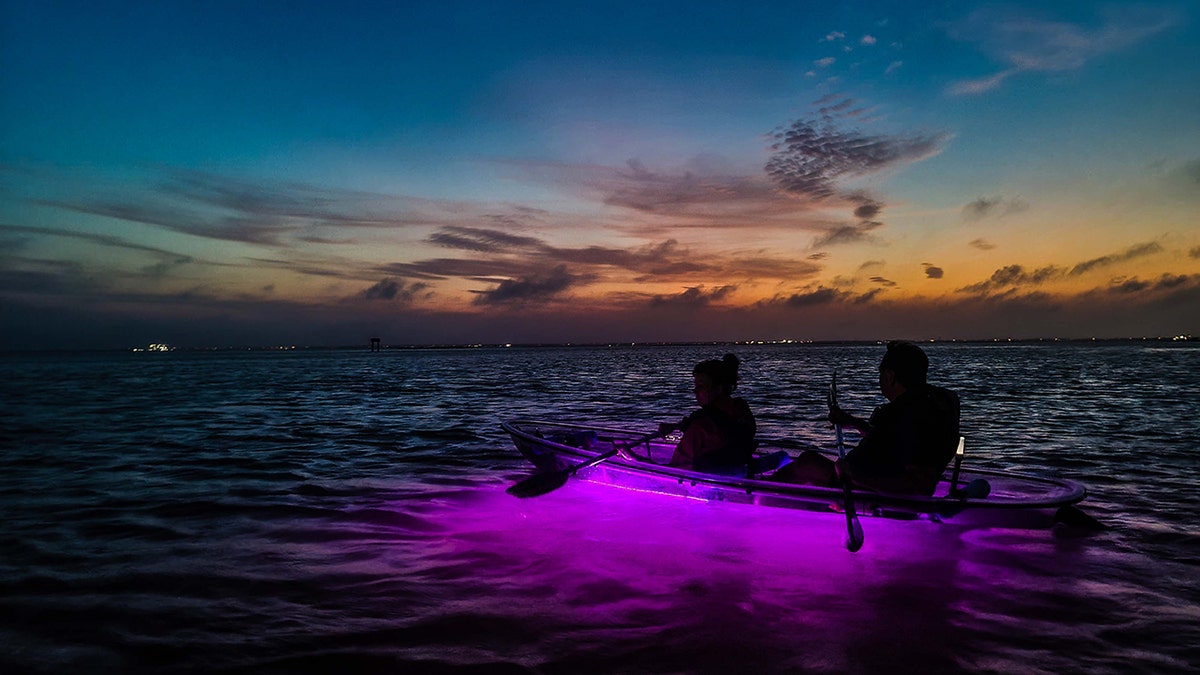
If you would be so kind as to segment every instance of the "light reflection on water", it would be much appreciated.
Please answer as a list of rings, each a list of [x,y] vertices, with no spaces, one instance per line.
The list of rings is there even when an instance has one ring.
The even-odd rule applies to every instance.
[[[696,360],[721,356],[722,347],[213,354],[144,354],[4,357],[4,424],[12,433],[0,461],[0,503],[6,522],[0,570],[0,666],[45,670],[442,670],[473,663],[545,672],[911,671],[1158,672],[1195,668],[1200,632],[1194,456],[1200,425],[1191,393],[1200,388],[1195,347],[938,345],[930,348],[937,380],[962,394],[969,463],[1080,479],[1092,491],[1085,510],[1114,527],[1093,537],[1066,530],[968,529],[948,524],[863,519],[868,543],[858,555],[844,551],[842,517],[663,498],[574,481],[545,497],[517,501],[502,490],[529,471],[497,426],[502,418],[557,416],[645,424],[676,418],[691,409],[690,367]],[[865,412],[882,401],[875,390],[876,346],[741,348],[744,394],[754,405],[764,435],[828,443],[829,428],[821,422],[829,373],[838,369],[844,406]]]

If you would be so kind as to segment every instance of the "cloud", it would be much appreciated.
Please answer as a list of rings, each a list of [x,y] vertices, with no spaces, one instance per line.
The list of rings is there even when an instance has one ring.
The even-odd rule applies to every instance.
[[[1156,253],[1162,250],[1160,245],[1153,241],[1132,246],[1123,251],[1085,261],[1068,268],[1055,265],[1050,265],[1030,271],[1018,264],[1008,265],[997,270],[986,280],[960,288],[957,292],[964,293],[985,294],[1003,291],[1010,292],[1018,288],[1042,284],[1054,280],[1070,276],[1078,276],[1095,270]]]
[[[893,287],[897,286],[897,283],[884,277],[880,276],[870,276],[870,281],[878,285],[886,287]]]
[[[825,287],[820,287],[814,290],[806,292],[793,294],[784,299],[784,304],[790,307],[805,307],[819,305],[830,304],[849,295],[848,293],[834,289]]]
[[[523,278],[502,280],[496,288],[486,291],[471,291],[477,294],[472,303],[478,305],[502,305],[521,304],[537,301],[542,302],[552,299],[573,287],[587,283],[587,278],[569,273],[565,265],[561,265],[544,274],[538,274]]]
[[[542,162],[509,162],[528,180],[572,193],[599,204],[632,210],[650,217],[638,219],[643,235],[656,226],[660,232],[676,231],[680,228],[776,227],[792,229],[806,226],[801,216],[813,208],[812,202],[784,192],[765,174],[748,175],[724,170],[711,160],[690,163],[685,168],[660,170],[651,169],[634,158],[622,167]]]
[[[77,212],[154,226],[189,235],[226,241],[274,246],[285,244],[288,235],[313,243],[346,241],[344,237],[327,237],[322,232],[329,229],[360,228],[394,228],[444,223],[455,210],[453,203],[315,187],[291,183],[245,181],[208,173],[177,171],[155,185],[131,187],[99,198],[44,200],[37,203]]]
[[[838,180],[866,175],[896,166],[913,163],[937,154],[949,138],[947,134],[897,136],[873,135],[851,130],[841,130],[830,124],[798,119],[787,127],[773,131],[772,155],[765,167],[767,174],[781,187],[789,192],[819,201],[838,195]]]
[[[1148,291],[1155,291],[1172,290],[1194,284],[1196,279],[1195,275],[1177,275],[1165,272],[1161,277],[1152,281],[1144,281],[1136,277],[1115,279],[1109,289],[1111,293],[1124,295],[1140,293]]]
[[[542,252],[546,258],[557,261],[595,266],[604,266],[657,275],[667,275],[716,269],[710,265],[687,260],[685,254],[679,251],[677,240],[671,239],[657,243],[650,243],[643,246],[627,249],[593,245],[580,248],[571,248],[543,247]]]
[[[822,268],[811,260],[780,257],[759,253],[722,252],[695,253],[681,247],[675,238],[623,248],[607,246],[557,247],[535,237],[508,235],[488,228],[444,227],[430,236],[430,242],[467,252],[466,256],[391,263],[372,267],[371,274],[433,281],[456,278],[495,283],[497,279],[504,279],[496,290],[479,292],[473,302],[478,305],[507,301],[553,288],[555,282],[569,281],[571,286],[604,282],[627,283],[682,282],[689,286],[716,279],[776,282],[781,279],[798,280],[816,277]],[[572,270],[569,280],[564,274],[567,269]],[[558,270],[549,275],[545,270]]]
[[[961,80],[951,84],[947,88],[947,93],[954,96],[983,94],[996,89],[1009,77],[1017,73],[1017,69],[1008,69],[985,77]]]
[[[707,290],[702,286],[688,288],[676,295],[670,296],[656,295],[652,297],[650,302],[651,306],[675,306],[689,308],[698,308],[707,306],[714,302],[718,302],[735,291],[737,287],[733,285],[727,285]]]
[[[1169,273],[1164,273],[1159,279],[1155,287],[1159,289],[1171,289],[1183,286],[1196,281],[1196,275],[1176,275]]]
[[[871,46],[877,44],[877,39],[870,35],[864,35],[859,42],[862,45],[867,46]]]
[[[526,260],[503,258],[469,259],[459,258],[437,258],[408,262],[400,262],[388,263],[376,266],[372,272],[379,274],[420,279],[432,281],[450,278],[480,278],[521,276],[529,271],[530,263]]]
[[[856,99],[849,98],[845,98],[831,105],[822,105],[817,109],[823,119],[829,119],[840,115],[853,108],[857,103]]]
[[[997,247],[993,244],[985,239],[981,238],[977,238],[968,243],[969,245],[980,250],[991,250]]]
[[[1164,185],[1173,195],[1177,195],[1185,200],[1194,202],[1200,199],[1200,158],[1182,163],[1167,170],[1163,176]]]
[[[1188,256],[1196,259],[1200,259],[1200,246],[1192,247],[1188,252]]]
[[[403,280],[388,278],[382,280],[364,291],[361,296],[368,300],[381,300],[398,301],[406,304],[412,302],[418,295],[429,288],[428,284],[419,282],[407,285]]]
[[[1079,263],[1072,267],[1069,274],[1075,276],[1088,272],[1094,269],[1108,266],[1159,252],[1163,249],[1154,241],[1133,246],[1120,253],[1103,256]]]
[[[1015,10],[990,7],[978,9],[965,19],[951,27],[949,32],[952,38],[978,45],[983,52],[1005,66],[995,74],[953,82],[946,91],[953,95],[980,94],[995,89],[1011,76],[1025,72],[1062,72],[1081,69],[1094,60],[1138,43],[1176,24],[1179,18],[1173,10],[1145,5],[1108,5],[1101,9],[1101,24],[1095,28],[1070,23],[1045,20],[1023,14]]]
[[[822,68],[826,68],[836,63],[836,57],[825,57],[812,62],[816,65]]]
[[[827,227],[825,233],[814,240],[811,248],[817,248],[854,243],[871,240],[870,232],[882,226],[882,222],[874,221],[863,221],[856,224],[846,224]]]
[[[714,261],[713,267],[719,270],[718,276],[724,278],[763,279],[780,279],[797,280],[814,277],[821,272],[821,267],[807,258],[803,260],[765,255],[751,256],[735,255],[724,261]]]
[[[870,220],[878,217],[882,210],[883,204],[873,199],[860,196],[853,198],[853,201],[857,201],[859,205],[854,209],[853,213],[855,217],[866,220]]]
[[[987,280],[957,289],[961,293],[985,294],[1001,290],[1041,284],[1062,276],[1067,272],[1064,268],[1053,265],[1046,266],[1032,271],[1027,271],[1022,265],[1013,264],[996,270]]]
[[[779,296],[756,303],[755,307],[762,309],[781,307],[792,309],[807,309],[836,306],[840,304],[845,305],[859,305],[871,302],[884,292],[885,288],[875,288],[860,294],[856,294],[850,291],[840,290],[822,285],[810,290],[806,290],[783,296]]]
[[[887,67],[884,72],[885,75],[890,75],[898,71],[903,65],[903,61],[897,60],[891,62]]]
[[[134,251],[145,252],[182,262],[188,262],[194,259],[190,256],[176,253],[168,250],[127,241],[119,237],[108,235],[51,228],[0,224],[0,232],[7,232],[42,235],[86,241],[108,247],[124,249]]]
[[[982,220],[990,216],[1002,217],[1027,210],[1030,205],[1018,199],[999,197],[986,198],[981,197],[963,206],[962,215],[964,219],[974,221]]]
[[[447,226],[429,237],[428,241],[444,247],[481,252],[496,252],[543,247],[544,243],[537,238],[514,235],[499,230],[456,226]]]
[[[850,304],[855,305],[860,305],[869,303],[873,301],[877,298],[884,292],[884,288],[876,288],[859,295],[850,297]]]
[[[944,271],[942,268],[926,262],[927,263],[922,263],[927,278],[932,279],[940,279],[944,277]]]
[[[4,289],[5,293],[0,294],[0,298],[7,296],[14,290],[19,289],[20,294],[28,296],[39,295],[47,296],[78,295],[89,298],[103,289],[94,284],[88,284],[77,267],[66,263],[50,264],[30,261],[35,269],[12,269],[7,266],[0,266],[0,289]]]
[[[830,31],[820,42],[832,42],[840,40],[845,38],[845,33],[840,31]]]
[[[558,263],[572,263],[586,265],[615,267],[655,275],[668,275],[716,269],[707,264],[688,261],[678,249],[678,240],[671,239],[630,249],[607,247],[595,245],[578,248],[555,247],[535,237],[511,235],[497,230],[451,226],[434,233],[427,239],[432,243],[451,248],[486,254],[523,254],[529,263],[540,267]]]

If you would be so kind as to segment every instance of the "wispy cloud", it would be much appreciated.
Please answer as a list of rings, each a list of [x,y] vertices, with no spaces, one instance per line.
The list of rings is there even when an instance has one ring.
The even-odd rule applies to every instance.
[[[498,252],[519,249],[542,248],[546,245],[538,238],[516,235],[500,230],[467,227],[450,225],[428,237],[429,242],[449,248],[483,252]]]
[[[1039,285],[1062,278],[1079,276],[1092,271],[1156,253],[1162,250],[1161,246],[1153,241],[1132,246],[1120,252],[1091,259],[1068,267],[1049,265],[1030,270],[1019,264],[1009,265],[996,270],[988,279],[958,289],[959,293],[988,294],[1002,292],[1010,293],[1021,288]]]
[[[375,270],[379,274],[434,281],[452,278],[482,279],[502,277],[517,278],[529,272],[529,262],[520,259],[498,258],[438,258],[406,262],[397,262],[380,265]]]
[[[791,229],[804,226],[802,215],[813,208],[813,202],[784,192],[764,174],[742,174],[706,167],[702,161],[685,167],[661,169],[652,168],[635,159],[619,167],[546,162],[514,162],[506,164],[524,179],[572,194],[599,205],[632,210],[648,217],[641,220],[644,235],[660,219],[671,219],[662,225],[664,230],[677,231],[681,228],[784,227]]]
[[[829,226],[824,234],[816,238],[812,245],[813,249],[861,242],[870,240],[872,231],[882,226],[880,221],[863,221],[856,224],[846,224]]]
[[[190,256],[177,253],[164,249],[128,241],[124,238],[102,234],[75,231],[58,228],[51,228],[0,224],[0,232],[37,235],[74,239],[94,243],[102,246],[149,253],[182,262],[189,262],[194,259]]]
[[[690,288],[705,288],[698,280],[735,279],[776,283],[783,279],[799,280],[816,277],[822,269],[815,261],[764,254],[736,254],[694,253],[681,247],[674,239],[623,248],[595,245],[571,248],[554,246],[538,238],[525,236],[506,236],[493,230],[452,226],[430,235],[430,241],[466,252],[467,257],[430,259],[391,263],[377,268],[376,272],[398,277],[433,281],[454,278],[500,285],[492,290],[475,290],[477,305],[513,302],[528,297],[552,297],[550,290],[562,291],[587,284],[683,282]],[[718,299],[711,290],[700,296],[697,291],[680,299]],[[727,291],[732,290],[733,284],[726,284]]]
[[[1121,252],[1103,256],[1079,263],[1072,267],[1069,274],[1074,276],[1086,273],[1092,270],[1160,252],[1163,248],[1153,241],[1133,246]]]
[[[828,199],[838,194],[840,180],[867,175],[889,168],[919,161],[937,154],[949,139],[949,134],[919,134],[904,136],[874,135],[855,130],[842,130],[829,123],[800,119],[773,133],[772,154],[765,167],[767,174],[782,188],[792,193],[817,200]]]
[[[1115,294],[1127,295],[1140,293],[1179,289],[1194,285],[1199,277],[1195,275],[1180,275],[1165,273],[1155,280],[1142,280],[1137,277],[1127,278],[1122,277],[1114,279],[1108,291]]]
[[[1177,13],[1171,9],[1144,5],[1109,5],[1102,8],[1100,24],[1095,27],[1032,17],[1018,10],[989,7],[979,9],[950,28],[950,36],[965,42],[975,43],[990,57],[1005,65],[1000,71],[977,78],[961,80],[950,85],[948,92],[954,95],[981,94],[995,89],[1011,76],[1025,72],[1059,72],[1076,70],[1099,58],[1138,43],[1178,23]]]
[[[923,265],[925,271],[926,277],[930,279],[942,279],[944,276],[944,269],[927,262],[921,264]]]
[[[650,301],[651,306],[675,306],[689,308],[701,308],[720,301],[736,291],[737,287],[733,285],[727,285],[709,289],[702,286],[688,288],[676,295],[654,295]]]
[[[328,237],[326,232],[358,228],[397,228],[446,223],[452,216],[463,217],[461,212],[448,202],[321,188],[293,183],[256,182],[207,173],[177,171],[166,180],[156,184],[102,197],[44,200],[38,203],[72,211],[154,226],[180,233],[211,239],[274,246],[286,244],[289,236],[312,243],[344,242],[346,237]]]
[[[519,305],[533,301],[544,302],[557,297],[574,287],[588,283],[589,277],[571,274],[563,264],[547,272],[519,279],[504,279],[494,289],[483,291],[473,291],[477,294],[473,303],[479,305]]]
[[[965,205],[962,209],[962,217],[967,220],[976,221],[991,217],[1002,217],[1028,210],[1029,204],[1019,199],[998,196],[996,197],[981,197]]]
[[[805,289],[791,294],[778,296],[756,303],[756,307],[766,309],[777,307],[792,309],[808,309],[841,305],[860,305],[872,302],[885,292],[885,288],[875,288],[863,293],[856,293],[851,291],[820,285],[814,288]]]
[[[367,300],[379,300],[394,301],[405,304],[412,303],[420,294],[426,294],[429,288],[428,284],[421,282],[408,284],[401,280],[386,278],[362,292],[361,297]]]
[[[1194,159],[1171,166],[1167,166],[1165,162],[1157,163],[1154,169],[1162,172],[1161,177],[1165,186],[1171,194],[1176,195],[1188,202],[1195,203],[1200,202],[1200,159]]]
[[[1027,270],[1021,265],[1014,264],[998,269],[986,280],[960,288],[958,292],[965,293],[984,294],[1021,287],[1041,284],[1066,274],[1066,269],[1055,265],[1051,265],[1033,270]]]
[[[790,295],[783,299],[783,304],[792,307],[805,307],[819,305],[831,304],[850,295],[849,293],[835,289],[822,286],[810,291],[801,292]]]
[[[977,238],[968,243],[969,245],[980,250],[991,250],[996,248],[996,245],[983,238]]]

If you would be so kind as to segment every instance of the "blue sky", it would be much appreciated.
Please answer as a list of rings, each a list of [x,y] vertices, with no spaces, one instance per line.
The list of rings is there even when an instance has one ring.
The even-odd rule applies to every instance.
[[[429,3],[0,2],[0,348],[59,346],[354,344],[376,334],[393,343],[1144,336],[1195,333],[1200,321],[1200,49],[1196,3],[602,3]]]

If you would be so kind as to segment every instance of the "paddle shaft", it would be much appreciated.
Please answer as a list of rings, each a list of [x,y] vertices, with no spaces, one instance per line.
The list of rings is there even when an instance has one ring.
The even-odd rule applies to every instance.
[[[597,456],[589,460],[565,469],[569,474],[573,474],[580,470],[592,467],[603,462],[619,453],[619,449],[614,447],[614,449]]]
[[[864,542],[864,534],[858,518],[853,499],[851,483],[848,477],[840,477],[843,489],[843,509],[846,515],[847,527],[847,535],[845,544],[848,550],[852,552],[859,550]],[[840,423],[834,423],[836,441],[839,459],[845,459],[845,450],[843,430]],[[829,400],[831,410],[837,407],[836,370],[832,377]]]

